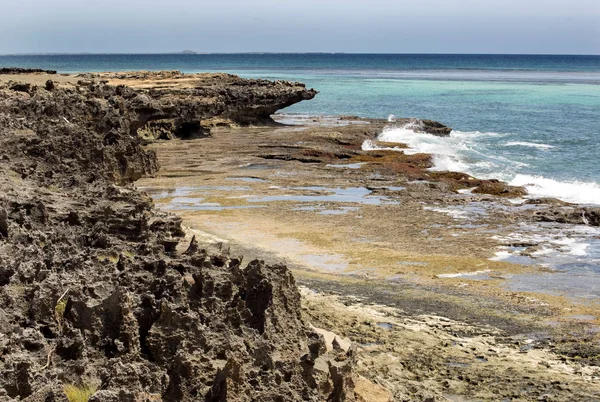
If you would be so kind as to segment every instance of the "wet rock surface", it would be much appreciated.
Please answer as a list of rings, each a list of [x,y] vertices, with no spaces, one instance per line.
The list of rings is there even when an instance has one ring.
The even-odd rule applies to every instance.
[[[449,136],[452,131],[452,128],[448,127],[441,123],[436,121],[431,120],[409,119],[410,127],[416,132],[425,133],[443,137]]]
[[[493,401],[508,400],[531,401],[596,401],[600,387],[595,377],[598,368],[587,366],[569,366],[562,355],[577,354],[579,362],[590,355],[597,356],[597,345],[578,343],[581,349],[573,350],[573,344],[565,340],[548,341],[542,338],[516,338],[507,343],[502,333],[491,327],[473,326],[438,316],[426,315],[407,315],[400,309],[379,304],[386,298],[378,298],[376,304],[363,304],[354,297],[350,301],[342,297],[317,293],[313,291],[304,293],[303,304],[306,314],[316,324],[323,327],[335,327],[339,334],[347,335],[357,346],[357,372],[384,387],[389,397],[372,389],[367,400],[424,401]],[[571,330],[577,332],[575,325]]]
[[[224,97],[217,101],[202,101],[207,92],[192,90],[167,99],[125,86],[114,86],[91,79],[78,85],[26,86],[0,85],[0,309],[0,400],[64,401],[63,384],[97,388],[92,401],[208,400],[213,401],[354,400],[353,349],[327,351],[323,337],[306,325],[301,313],[299,292],[288,268],[252,260],[249,264],[219,248],[207,251],[193,239],[188,245],[180,218],[154,210],[152,200],[129,184],[142,176],[154,174],[158,168],[155,152],[143,150],[137,131],[151,120],[180,119],[180,115],[208,118],[216,113],[241,122],[257,119],[282,104],[280,100],[267,100],[273,93],[268,88],[295,88],[298,97],[286,97],[285,104],[312,96],[300,85],[257,83],[231,78],[223,79]],[[256,83],[264,92],[251,90]],[[216,96],[215,87],[207,91]]]
[[[312,325],[336,333],[336,337],[323,331],[328,345],[343,344],[348,337],[356,346],[357,373],[382,386],[398,401],[493,400],[596,400],[599,392],[597,359],[598,329],[597,304],[545,294],[543,286],[520,292],[507,287],[526,277],[543,277],[549,284],[564,281],[568,277],[534,264],[550,252],[569,259],[574,248],[551,243],[563,240],[567,229],[573,242],[592,228],[540,222],[533,213],[566,204],[556,200],[525,200],[520,189],[492,180],[481,180],[463,173],[431,171],[431,155],[404,153],[402,144],[373,142],[388,149],[361,150],[364,141],[374,140],[390,122],[351,118],[309,118],[296,126],[213,130],[212,137],[190,142],[175,141],[152,144],[164,168],[158,177],[141,181],[163,209],[178,211],[198,236],[227,244],[249,256],[275,262],[285,259],[299,283],[308,287],[302,299]],[[386,392],[369,391],[370,400],[386,399]],[[499,250],[509,255],[509,262],[495,256]],[[341,298],[338,308],[330,301],[331,294]],[[585,292],[571,288],[569,294],[575,297]],[[511,263],[512,259],[526,260],[530,265]],[[292,121],[294,116],[283,115],[279,121]],[[480,187],[496,194],[473,191]],[[362,386],[358,376],[354,388]]]
[[[533,212],[533,219],[534,219],[544,222],[551,222],[572,224],[581,225],[600,226],[600,208],[596,207],[583,207],[572,205],[574,206],[552,206],[546,209]]]

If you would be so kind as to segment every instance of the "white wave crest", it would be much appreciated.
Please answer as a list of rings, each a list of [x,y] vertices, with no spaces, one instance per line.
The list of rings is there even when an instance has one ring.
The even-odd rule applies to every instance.
[[[409,123],[401,126],[394,126],[386,127],[378,137],[378,141],[407,144],[408,148],[401,150],[406,154],[410,154],[425,153],[433,155],[434,167],[430,170],[445,171],[443,170],[456,171],[467,171],[469,167],[461,158],[460,151],[470,150],[467,144],[469,136],[459,132],[452,132],[450,136],[444,137],[423,133],[418,133],[413,130],[413,125]]]
[[[508,142],[503,146],[519,146],[530,147],[540,149],[549,149],[554,148],[554,146],[546,144],[535,143],[522,141],[510,141],[512,142]]]
[[[578,256],[584,256],[588,254],[586,250],[587,250],[590,244],[580,242],[576,239],[568,238],[564,238],[554,242],[555,244],[562,245],[565,251],[571,255]]]
[[[504,137],[510,134],[508,133],[486,132],[475,131],[471,132],[465,132],[457,130],[454,130],[451,132],[451,136],[456,137],[467,137],[471,139],[475,138],[486,137]]]
[[[546,197],[557,198],[569,202],[581,204],[591,204],[600,205],[600,185],[597,183],[574,181],[559,181],[538,176],[518,174],[509,184],[515,186],[522,186],[526,188],[530,196],[539,197]]]
[[[460,171],[484,179],[493,178],[503,180],[514,186],[522,186],[526,188],[530,197],[550,197],[573,203],[600,205],[600,184],[593,182],[567,181],[560,181],[543,177],[517,173],[523,168],[529,165],[489,147],[487,137],[502,137],[510,134],[478,132],[464,132],[453,130],[449,136],[442,137],[414,131],[419,127],[412,123],[403,125],[391,125],[385,128],[376,140],[384,142],[405,144],[409,147],[405,149],[378,147],[373,141],[365,141],[362,147],[364,151],[385,149],[400,151],[409,154],[424,153],[433,155],[434,166],[430,170],[441,171]],[[503,145],[508,146],[515,146],[534,147],[540,149],[551,149],[552,145],[522,141],[512,141]]]
[[[372,140],[365,140],[362,145],[361,148],[363,151],[368,151],[377,150],[378,148],[374,143]]]
[[[463,172],[467,172],[469,169],[469,165],[461,161],[458,157],[447,155],[434,155],[433,160],[435,166],[429,170],[440,171]]]
[[[448,146],[452,145],[457,146],[458,144],[449,137],[442,137],[424,133],[415,132],[410,124],[397,127],[386,127],[378,137],[378,141],[402,143],[406,144],[409,148],[404,150],[405,153],[410,154],[423,153],[455,155],[455,151]]]

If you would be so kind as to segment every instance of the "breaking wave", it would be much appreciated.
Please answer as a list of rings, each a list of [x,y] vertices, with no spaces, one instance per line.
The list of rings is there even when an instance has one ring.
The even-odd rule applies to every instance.
[[[407,154],[425,153],[432,154],[434,165],[430,170],[443,171],[459,171],[481,178],[489,179],[496,178],[507,182],[511,185],[525,187],[528,191],[530,197],[546,197],[557,198],[571,203],[600,205],[600,184],[594,182],[570,181],[561,181],[536,175],[524,174],[523,170],[528,167],[527,158],[521,157],[511,151],[498,152],[497,145],[493,145],[491,139],[511,135],[502,133],[486,132],[464,132],[453,130],[449,136],[443,137],[428,134],[415,132],[411,123],[403,125],[390,125],[378,136],[377,140],[389,143],[402,143],[408,145],[407,149],[378,146],[375,142],[367,140],[363,144],[362,149],[367,151],[381,149],[401,151]],[[506,147],[525,147],[543,150],[554,148],[552,145],[522,141],[512,141],[502,144]]]
[[[522,186],[526,188],[530,196],[537,197],[546,197],[557,198],[569,202],[580,204],[600,204],[600,185],[592,182],[568,181],[559,181],[540,176],[536,176],[521,174],[517,174],[509,184],[516,186]]]
[[[534,143],[530,142],[518,141],[512,141],[507,143],[503,146],[519,146],[530,147],[540,149],[549,149],[554,148],[554,146],[546,144]]]
[[[433,155],[434,167],[430,170],[445,171],[459,171],[471,174],[485,175],[485,170],[492,170],[499,164],[506,164],[505,160],[499,160],[494,164],[494,157],[488,157],[477,149],[477,140],[486,137],[496,137],[501,136],[505,134],[493,133],[452,131],[451,135],[444,137],[413,131],[414,126],[410,123],[400,126],[389,126],[377,137],[378,141],[393,143],[402,143],[407,145],[409,149],[394,149],[408,154],[425,153]],[[394,148],[381,148],[371,141],[366,141],[363,145],[363,150],[386,149]]]

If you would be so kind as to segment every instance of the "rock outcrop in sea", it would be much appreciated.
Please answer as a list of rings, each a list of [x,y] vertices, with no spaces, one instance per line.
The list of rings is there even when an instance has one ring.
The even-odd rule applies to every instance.
[[[284,265],[267,265],[260,261],[245,262],[223,250],[206,251],[193,238],[185,244],[181,218],[155,210],[150,198],[130,185],[138,178],[158,171],[155,153],[143,150],[138,132],[152,122],[172,121],[176,133],[201,120],[216,118],[244,124],[263,121],[276,109],[316,95],[299,84],[245,80],[229,75],[205,76],[207,84],[191,89],[144,89],[107,85],[96,77],[82,78],[78,85],[0,86],[0,301],[0,400],[65,401],[63,386],[70,385],[93,394],[89,401],[226,401],[354,400],[352,347],[328,349],[322,335],[307,325],[301,314],[300,295],[290,271]]]

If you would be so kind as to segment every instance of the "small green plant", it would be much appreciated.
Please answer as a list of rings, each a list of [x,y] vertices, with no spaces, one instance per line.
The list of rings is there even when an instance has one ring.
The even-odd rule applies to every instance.
[[[68,292],[68,288],[58,300],[56,303],[55,308],[55,318],[58,324],[59,331],[62,331],[62,324],[67,304],[67,300],[65,297]]]
[[[97,389],[97,385],[84,385],[80,387],[74,385],[65,385],[63,389],[66,396],[69,402],[88,402],[89,398],[95,393]]]

